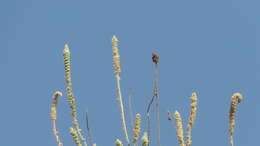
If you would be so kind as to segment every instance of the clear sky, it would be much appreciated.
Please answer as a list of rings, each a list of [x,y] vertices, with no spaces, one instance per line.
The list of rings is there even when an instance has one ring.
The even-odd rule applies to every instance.
[[[145,120],[144,115],[148,102],[152,95],[152,76],[154,68],[151,58],[152,52],[156,52],[160,57],[159,70],[159,92],[161,99],[161,134],[162,146],[177,145],[175,129],[167,119],[167,111],[180,111],[185,126],[187,122],[190,102],[189,98],[192,92],[198,92],[198,115],[192,133],[193,146],[223,146],[228,145],[228,115],[231,95],[236,92],[241,92],[244,96],[244,100],[238,105],[234,138],[235,146],[259,145],[260,101],[259,87],[260,77],[260,34],[259,1],[255,0],[171,0],[167,1],[143,0],[109,0],[103,1],[95,0],[42,0],[1,0],[0,5],[0,40],[1,44],[0,63],[1,67],[0,76],[1,101],[0,106],[1,123],[0,146],[27,146],[34,145],[41,146],[56,145],[51,126],[50,115],[50,108],[53,94],[57,89],[65,94],[65,83],[62,51],[66,42],[70,46],[72,58],[72,79],[79,117],[83,133],[86,134],[85,113],[88,109],[93,137],[98,146],[113,145],[117,138],[124,140],[123,134],[121,129],[119,107],[116,101],[116,84],[113,72],[112,59],[111,39],[114,34],[118,37],[120,50],[122,70],[122,86],[124,102],[127,106],[127,95],[132,94],[133,114],[139,112],[142,117],[142,134],[145,130]],[[72,121],[66,95],[59,99],[58,112],[58,127],[64,146],[74,145],[68,130]],[[152,129],[152,146],[156,144],[155,114],[153,114]],[[129,114],[127,109],[127,116],[129,126]]]

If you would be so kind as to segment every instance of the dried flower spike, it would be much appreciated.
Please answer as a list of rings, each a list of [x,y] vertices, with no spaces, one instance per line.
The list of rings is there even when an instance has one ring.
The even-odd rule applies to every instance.
[[[190,106],[191,107],[190,111],[190,115],[189,120],[187,125],[186,134],[186,146],[190,146],[192,142],[191,139],[191,129],[193,125],[196,118],[197,110],[197,94],[194,92],[191,97],[192,102]]]
[[[121,120],[122,126],[124,133],[127,144],[130,145],[130,143],[127,130],[125,119],[124,107],[123,102],[121,90],[120,83],[120,75],[121,71],[119,59],[118,44],[118,39],[114,36],[113,35],[112,41],[112,45],[113,55],[114,63],[115,75],[117,87],[117,91],[118,99],[117,98],[120,108],[121,116]]]
[[[62,94],[62,93],[58,91],[56,91],[53,97],[53,104],[57,105],[58,103],[58,97],[63,95]]]
[[[183,129],[181,116],[179,112],[177,110],[174,115],[174,116],[176,123],[177,132],[177,136],[180,146],[185,146],[184,142],[183,133]]]
[[[140,132],[141,126],[141,116],[138,112],[138,114],[136,114],[135,122],[135,126],[133,130],[133,143],[136,144],[138,140]]]
[[[53,128],[53,132],[56,139],[56,141],[58,145],[59,146],[63,146],[63,145],[60,138],[58,134],[58,131],[56,127],[57,113],[57,109],[58,97],[63,95],[62,94],[62,93],[58,91],[54,93],[53,99],[53,103],[51,109],[51,117]]]
[[[115,35],[114,37],[113,35],[112,39],[112,43],[113,55],[114,67],[116,75],[117,74],[121,73],[120,60],[120,58],[118,48],[118,40]]]

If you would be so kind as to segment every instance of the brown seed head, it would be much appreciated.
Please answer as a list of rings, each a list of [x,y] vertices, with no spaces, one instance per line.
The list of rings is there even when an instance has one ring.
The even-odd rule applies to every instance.
[[[63,95],[62,94],[62,93],[58,91],[57,90],[54,94],[53,99],[53,104],[57,105],[58,101],[58,97]]]
[[[159,60],[159,56],[157,54],[153,53],[152,54],[152,59],[155,64],[158,64]]]
[[[172,120],[171,113],[170,111],[167,112],[168,116],[168,119],[169,121]]]

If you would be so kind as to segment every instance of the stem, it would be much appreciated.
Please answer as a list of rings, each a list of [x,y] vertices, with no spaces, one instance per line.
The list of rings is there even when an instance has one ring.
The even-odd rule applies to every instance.
[[[120,108],[121,116],[121,120],[124,133],[127,144],[130,146],[130,141],[129,141],[127,129],[125,120],[124,109],[122,98],[121,90],[120,85],[120,76],[118,72],[115,77],[116,77],[117,85],[118,100]]]
[[[133,111],[132,104],[131,93],[130,93],[128,98],[128,102],[130,117],[131,128],[132,130],[134,126],[133,117]]]
[[[150,112],[151,106],[154,100],[155,96],[153,96],[149,103],[146,113],[147,121],[147,132],[148,146],[150,145],[150,140],[151,126],[150,127],[151,123],[150,116]]]
[[[56,141],[58,145],[59,146],[63,146],[62,142],[61,141],[59,136],[58,135],[58,131],[56,127],[56,120],[52,120],[53,130],[54,136],[55,134]]]
[[[158,133],[157,138],[157,142],[158,146],[160,146],[160,102],[158,92],[158,64],[155,64],[154,80],[154,95],[156,98],[156,104],[157,120],[157,129]]]
[[[86,121],[87,131],[89,138],[90,145],[93,146],[93,138],[89,124],[89,120],[88,113],[86,110]]]

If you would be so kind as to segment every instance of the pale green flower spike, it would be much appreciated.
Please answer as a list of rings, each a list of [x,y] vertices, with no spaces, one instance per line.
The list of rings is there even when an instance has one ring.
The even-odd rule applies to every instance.
[[[147,132],[145,132],[142,138],[142,146],[148,146],[149,142]]]
[[[79,124],[77,118],[76,103],[75,98],[72,91],[72,85],[70,67],[70,53],[69,46],[66,44],[63,51],[64,60],[65,68],[66,86],[67,94],[70,105],[71,110],[72,110],[71,114],[73,118],[73,121],[74,129],[82,142],[85,145],[83,146],[87,146],[86,138],[81,134],[81,129],[79,128]]]
[[[77,146],[82,146],[79,139],[77,132],[74,128],[70,127],[70,133],[74,141]]]
[[[116,142],[116,146],[123,146],[122,142],[118,139],[117,138],[115,144]]]
[[[68,45],[66,44],[63,51],[64,60],[65,68],[66,85],[67,94],[69,102],[71,106],[70,107],[72,111],[72,113],[71,113],[73,118],[76,118],[77,117],[76,106],[75,100],[72,90],[71,71],[70,73],[70,51]]]
[[[235,113],[237,109],[237,104],[241,102],[243,98],[242,94],[238,93],[234,93],[232,97],[231,102],[229,114],[229,131],[230,137],[229,135],[230,141],[230,145],[233,146],[234,146],[233,133],[234,133],[235,121]]]

